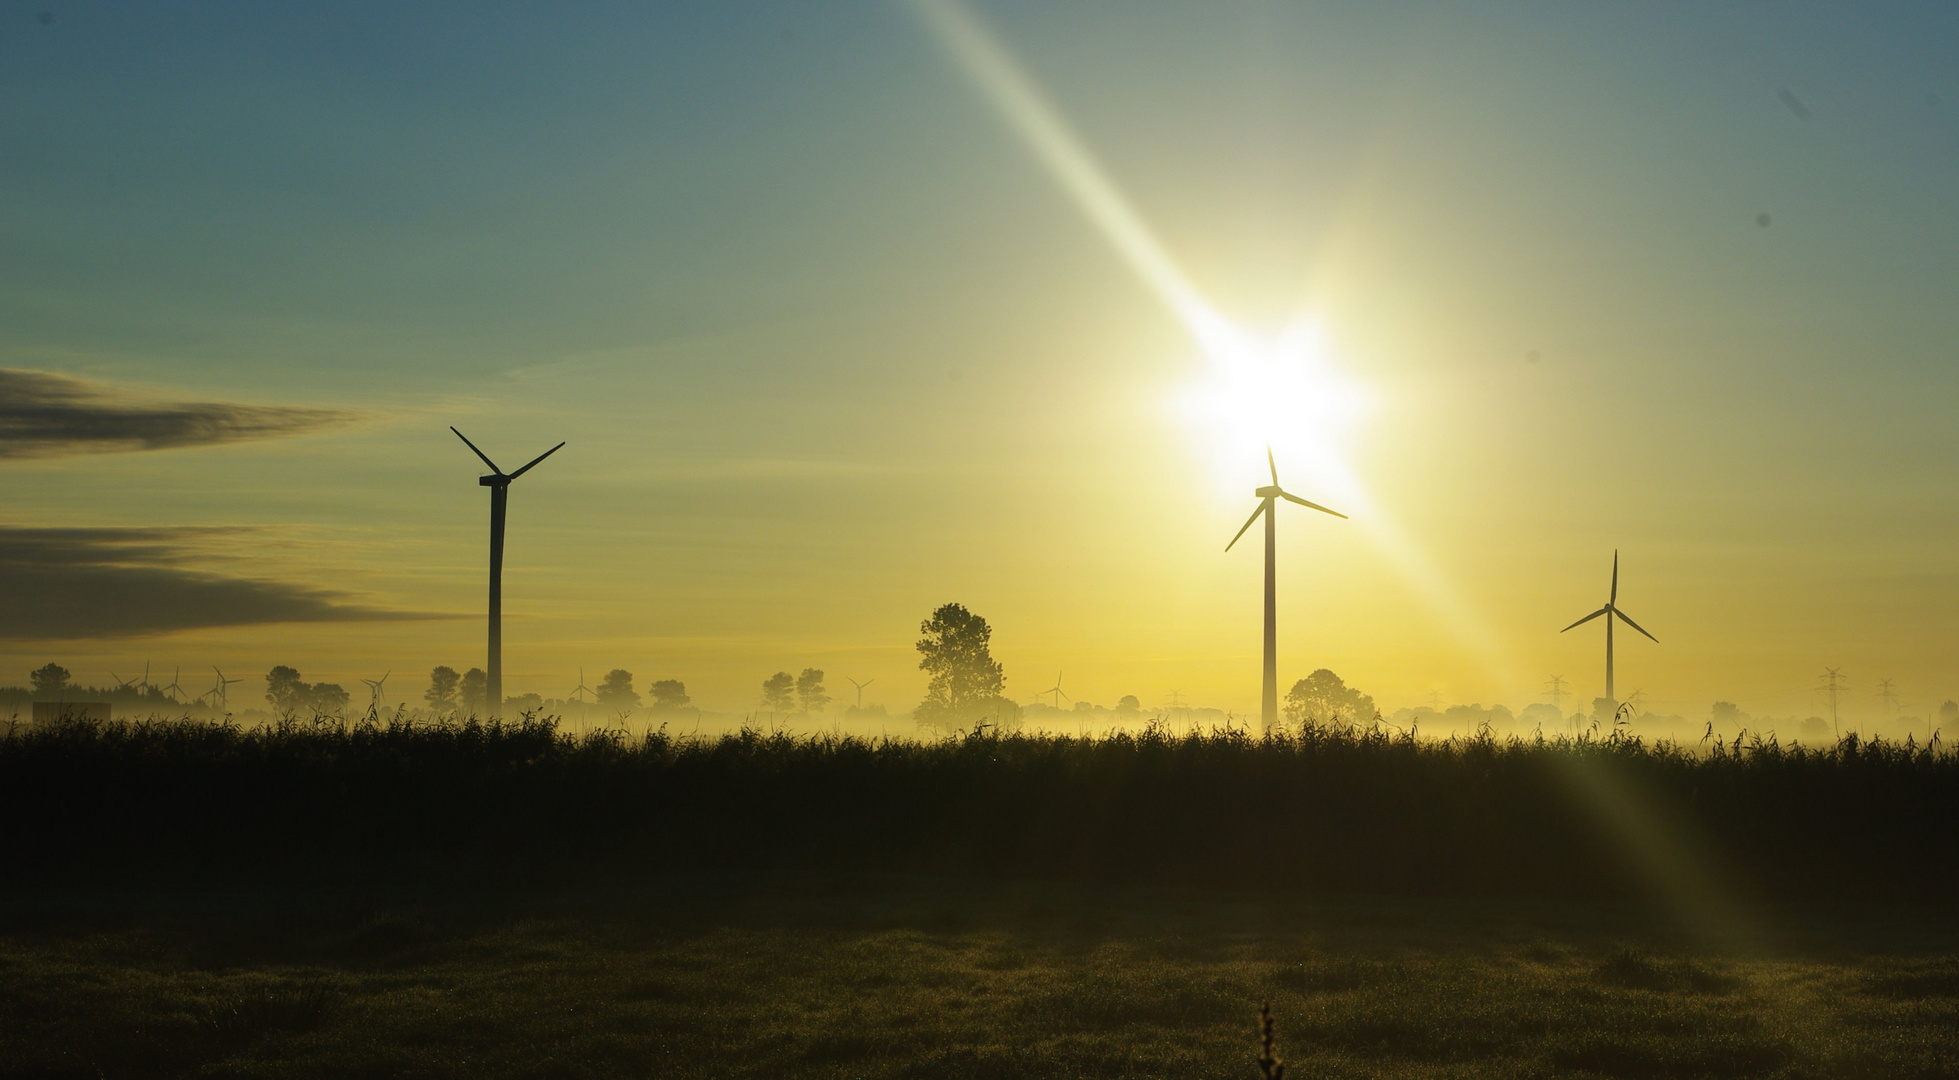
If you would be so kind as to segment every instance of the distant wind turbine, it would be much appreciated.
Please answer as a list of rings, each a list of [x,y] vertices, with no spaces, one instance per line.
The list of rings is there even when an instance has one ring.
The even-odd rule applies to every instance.
[[[1614,708],[1618,703],[1614,690],[1614,644],[1613,623],[1615,617],[1656,643],[1657,639],[1617,608],[1616,601],[1618,578],[1618,553],[1615,549],[1609,599],[1605,605],[1566,627],[1561,633],[1567,631],[1601,616],[1607,616],[1606,635],[1605,698]]]
[[[1278,682],[1276,665],[1275,526],[1275,501],[1280,498],[1345,520],[1345,515],[1290,494],[1280,487],[1272,451],[1268,445],[1268,463],[1272,479],[1271,485],[1256,488],[1254,493],[1262,502],[1226,548],[1228,552],[1261,515],[1265,516],[1264,611],[1263,640],[1263,675],[1261,713],[1263,727],[1269,731],[1278,724]]]
[[[874,683],[875,679],[867,680],[859,682],[853,678],[846,677],[846,681],[851,682],[856,689],[856,707],[861,710],[862,704],[862,693],[865,687]]]
[[[162,692],[174,703],[179,703],[179,697],[184,691],[180,684],[181,667],[173,669],[173,680],[171,684],[162,688]]]
[[[369,687],[371,692],[371,711],[378,716],[379,711],[383,704],[385,683],[391,675],[391,669],[378,680],[370,679],[360,680]]]
[[[513,472],[506,474],[476,446],[452,426],[451,430],[492,470],[492,474],[478,478],[480,485],[491,489],[491,523],[488,632],[488,653],[486,669],[486,698],[489,714],[494,717],[503,704],[501,677],[501,647],[502,569],[508,486],[515,480],[567,444],[562,442]]]
[[[1062,673],[1058,670],[1055,686],[1041,692],[1036,696],[1050,694],[1056,696],[1051,706],[1058,710],[1058,702],[1060,698],[1068,698],[1072,703],[1074,699],[1065,694],[1061,687]]]
[[[224,676],[223,672],[214,665],[213,669],[216,674],[216,679],[213,689],[210,693],[214,704],[220,709],[228,712],[228,686],[235,683],[245,681],[243,678],[228,678]]]
[[[588,704],[584,697],[593,693],[584,681],[582,666],[579,670],[579,681],[577,687],[568,694],[568,702],[579,705],[579,724],[584,724],[587,718]]]

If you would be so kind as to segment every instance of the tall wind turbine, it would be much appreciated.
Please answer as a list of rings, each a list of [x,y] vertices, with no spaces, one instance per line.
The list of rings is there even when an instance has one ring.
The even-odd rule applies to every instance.
[[[1272,451],[1268,445],[1268,463],[1272,479],[1271,485],[1256,488],[1254,494],[1262,501],[1225,550],[1230,550],[1262,513],[1265,517],[1264,611],[1263,642],[1263,677],[1261,711],[1263,728],[1268,731],[1278,724],[1278,683],[1276,666],[1275,533],[1275,501],[1279,498],[1344,519],[1345,515],[1290,494],[1280,487]]]
[[[503,702],[501,675],[501,646],[502,568],[508,486],[516,479],[564,446],[562,442],[513,472],[506,474],[478,448],[452,426],[451,430],[492,470],[491,475],[479,477],[479,485],[491,488],[491,521],[486,698],[490,715],[495,717]]]
[[[1614,644],[1613,625],[1615,617],[1656,643],[1654,637],[1616,607],[1616,598],[1618,579],[1618,553],[1615,549],[1609,599],[1603,607],[1567,626],[1561,633],[1567,631],[1601,616],[1607,616],[1606,637],[1605,697],[1615,708],[1618,703],[1614,690]]]

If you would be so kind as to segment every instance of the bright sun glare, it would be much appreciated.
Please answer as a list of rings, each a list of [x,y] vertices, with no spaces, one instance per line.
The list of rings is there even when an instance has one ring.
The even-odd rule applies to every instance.
[[[1328,355],[1317,322],[1301,317],[1268,342],[1226,325],[1213,324],[1202,337],[1209,363],[1202,375],[1177,398],[1176,409],[1198,442],[1214,450],[1220,482],[1233,494],[1265,482],[1263,459],[1268,445],[1277,460],[1282,480],[1308,498],[1356,499],[1362,491],[1344,455],[1350,436],[1371,410],[1372,400],[1363,387],[1339,372]]]

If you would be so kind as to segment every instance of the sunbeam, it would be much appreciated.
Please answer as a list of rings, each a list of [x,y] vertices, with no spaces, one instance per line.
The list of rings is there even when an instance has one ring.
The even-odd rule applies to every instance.
[[[956,0],[912,0],[920,18],[1082,212],[1183,325],[1210,364],[1178,403],[1182,417],[1204,427],[1200,440],[1217,451],[1217,464],[1243,472],[1271,445],[1330,500],[1340,500],[1434,617],[1504,686],[1516,683],[1513,665],[1492,626],[1372,498],[1342,451],[1343,442],[1372,406],[1364,388],[1340,375],[1326,353],[1317,323],[1299,316],[1268,343],[1228,321],[1206,300],[1040,88],[975,13]],[[1253,472],[1229,479],[1236,485]]]

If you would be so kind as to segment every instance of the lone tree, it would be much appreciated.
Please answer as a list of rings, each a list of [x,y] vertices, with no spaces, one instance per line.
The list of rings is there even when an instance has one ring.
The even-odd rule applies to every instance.
[[[685,689],[684,683],[674,679],[666,679],[653,682],[649,688],[653,698],[653,710],[673,710],[686,707],[691,700]]]
[[[465,712],[478,715],[487,715],[487,673],[482,669],[472,667],[462,675],[459,684],[459,696],[462,707]]]
[[[825,673],[822,669],[805,668],[795,682],[795,688],[800,710],[805,713],[822,712],[831,699],[825,691],[824,682]]]
[[[781,671],[763,681],[761,707],[763,711],[781,714],[791,710],[793,703],[792,698],[793,678],[785,671]]]
[[[1297,681],[1285,697],[1285,715],[1288,722],[1296,725],[1325,723],[1338,719],[1354,722],[1371,719],[1376,713],[1375,701],[1369,696],[1347,686],[1339,676],[1328,669],[1317,669],[1306,678]]]
[[[926,696],[913,713],[921,725],[956,731],[985,721],[1000,726],[1010,726],[1018,721],[1020,707],[1002,697],[1004,678],[1002,666],[990,654],[991,629],[984,619],[956,603],[948,603],[935,610],[930,618],[920,623],[924,637],[915,644],[922,657],[918,666],[930,675]]]
[[[431,671],[430,686],[423,696],[431,708],[440,711],[453,710],[456,706],[460,677],[454,669],[447,666],[437,666]]]
[[[71,672],[55,663],[51,662],[29,673],[34,696],[38,698],[53,698],[58,697],[70,689]]]
[[[641,702],[640,696],[633,688],[633,674],[625,669],[612,669],[606,676],[594,693],[599,704],[610,709],[627,710],[638,707]]]

